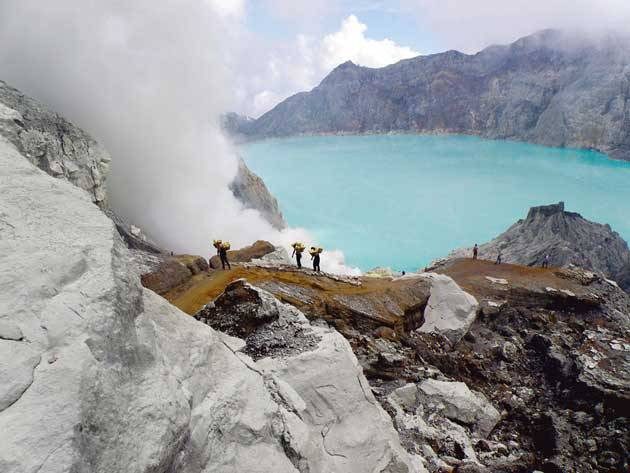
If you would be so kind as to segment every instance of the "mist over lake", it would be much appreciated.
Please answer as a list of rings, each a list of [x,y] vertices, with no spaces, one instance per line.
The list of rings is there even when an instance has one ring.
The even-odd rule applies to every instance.
[[[242,145],[241,151],[249,167],[261,176],[276,197],[289,225],[306,227],[327,249],[337,248],[345,252],[347,264],[366,270],[378,266],[389,266],[396,270],[416,270],[455,248],[488,241],[525,216],[531,206],[565,201],[567,210],[579,212],[586,218],[609,224],[627,240],[630,236],[630,163],[612,160],[595,151],[552,148],[519,142],[488,140],[467,136],[365,135],[361,136],[318,136],[266,140]]]

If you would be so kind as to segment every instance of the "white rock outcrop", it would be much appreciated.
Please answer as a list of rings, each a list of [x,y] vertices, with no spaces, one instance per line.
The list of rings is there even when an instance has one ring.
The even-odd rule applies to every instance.
[[[486,438],[500,419],[500,414],[487,400],[483,394],[471,391],[464,383],[427,379],[418,384],[410,383],[392,391],[386,399],[395,414],[395,421],[397,429],[403,437],[413,438],[415,447],[424,458],[426,466],[432,471],[452,471],[452,467],[445,463],[442,458],[457,458],[479,465],[479,460],[473,446],[475,439]]]
[[[430,296],[424,314],[425,323],[416,331],[431,333],[438,333],[448,338],[451,342],[456,343],[465,335],[476,318],[479,305],[474,297],[461,289],[453,279],[445,275],[434,273],[422,273],[418,276],[431,280]]]
[[[54,177],[65,179],[88,192],[92,200],[103,207],[107,206],[106,193],[106,179],[111,158],[108,152],[87,133],[57,114],[46,109],[43,105],[0,80],[0,134],[17,147],[23,155],[35,165]]]
[[[494,406],[487,400],[483,394],[471,391],[465,383],[461,382],[441,381],[433,379],[427,379],[418,385],[417,398],[420,403],[433,412],[439,412],[445,417],[471,427],[474,432],[483,437],[487,437],[501,418],[500,414]]]
[[[243,344],[188,317],[158,296],[140,286],[139,278],[129,270],[129,255],[112,222],[92,203],[93,197],[65,180],[53,179],[35,167],[0,136],[0,318],[3,335],[0,339],[0,469],[3,473],[120,472],[296,472],[300,471],[321,472],[415,472],[411,457],[401,448],[390,421],[375,401],[347,343],[333,331],[324,333],[315,351],[258,364],[237,351]]]

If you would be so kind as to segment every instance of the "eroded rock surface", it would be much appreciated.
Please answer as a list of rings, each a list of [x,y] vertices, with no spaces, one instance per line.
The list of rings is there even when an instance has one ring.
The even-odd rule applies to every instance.
[[[240,337],[245,341],[241,350],[259,359],[257,366],[265,372],[280,389],[280,394],[289,412],[285,418],[286,424],[300,424],[300,435],[287,437],[287,447],[294,455],[293,461],[301,471],[355,471],[392,472],[425,471],[417,459],[412,460],[400,445],[390,419],[375,399],[348,342],[337,332],[329,328],[311,325],[303,314],[292,306],[280,302],[270,294],[239,279],[229,285],[221,296],[194,317],[226,333]]]
[[[412,274],[395,278],[333,278],[291,268],[243,266],[229,273],[230,277],[246,279],[252,285],[266,290],[297,308],[316,326],[326,323],[335,326],[349,342],[379,402],[394,419],[403,445],[410,454],[423,456],[426,468],[433,473],[456,472],[530,473],[537,470],[547,473],[571,471],[615,473],[629,469],[625,446],[630,439],[627,408],[630,389],[628,374],[630,297],[613,282],[589,270],[532,267],[465,258],[444,261],[434,269],[435,275]],[[451,340],[443,332],[418,330],[426,320],[433,280],[444,280],[437,275],[449,276],[457,287],[453,307],[464,293],[480,303],[463,337]],[[244,339],[242,350],[263,357],[297,349],[285,340],[300,339],[296,325],[281,326],[276,318],[256,326]],[[458,398],[445,389],[447,402],[417,395],[419,387],[433,384],[459,387],[465,399],[479,399],[447,407],[449,400]],[[224,272],[215,272],[186,290],[193,294],[211,294],[231,281]],[[452,307],[438,310],[452,316]]]
[[[247,208],[258,210],[265,219],[275,228],[279,230],[285,229],[287,225],[279,208],[276,198],[270,193],[263,180],[249,169],[243,160],[239,158],[239,165],[236,177],[230,185],[230,189],[236,198]]]
[[[88,192],[92,201],[103,207],[106,205],[106,178],[111,158],[105,149],[88,134],[59,115],[48,110],[43,105],[0,80],[0,134],[17,147],[23,156],[27,157],[31,162],[52,176],[65,179]]]

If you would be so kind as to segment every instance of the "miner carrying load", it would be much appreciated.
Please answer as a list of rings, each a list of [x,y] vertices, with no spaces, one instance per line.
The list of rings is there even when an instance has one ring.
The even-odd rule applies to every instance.
[[[227,252],[231,246],[229,242],[224,242],[221,240],[214,240],[213,245],[217,250],[217,254],[219,255],[221,262],[223,271],[225,269],[226,265],[231,271],[231,267],[227,257]]]
[[[293,249],[292,258],[295,254],[298,269],[302,269],[301,262],[302,252],[304,251],[305,247],[302,243],[298,242],[296,242],[291,245]]]
[[[309,251],[311,258],[313,262],[313,270],[317,272],[320,272],[320,255],[324,249],[320,248],[311,247]]]

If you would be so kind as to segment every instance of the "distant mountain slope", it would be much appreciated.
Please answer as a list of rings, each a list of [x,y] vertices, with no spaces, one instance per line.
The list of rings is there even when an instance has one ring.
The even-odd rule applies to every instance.
[[[508,46],[492,46],[472,56],[455,51],[413,58],[379,69],[360,67],[350,62],[338,66],[313,91],[299,93],[287,99],[256,120],[241,121],[238,132],[251,138],[326,133],[377,133],[394,131],[428,133],[466,133],[492,138],[523,140],[552,146],[588,148],[604,151],[614,158],[630,160],[630,41],[617,35],[595,40],[579,38],[552,29],[520,39]]]

